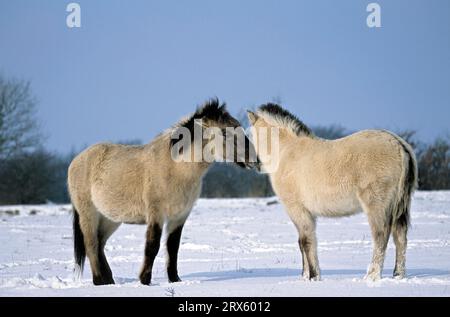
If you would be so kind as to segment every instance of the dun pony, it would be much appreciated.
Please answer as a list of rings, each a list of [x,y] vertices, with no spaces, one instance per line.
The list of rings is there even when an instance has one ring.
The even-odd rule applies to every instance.
[[[85,256],[89,258],[94,285],[113,284],[114,280],[103,249],[108,239],[122,223],[147,224],[147,229],[144,262],[139,276],[142,284],[150,285],[154,260],[160,247],[160,241],[164,225],[166,230],[167,266],[168,281],[173,282],[180,281],[177,268],[178,252],[183,226],[201,191],[202,178],[212,162],[203,161],[178,161],[173,159],[172,150],[176,143],[172,136],[179,130],[183,129],[194,133],[195,129],[217,128],[222,130],[228,127],[241,129],[239,122],[228,113],[224,104],[220,105],[218,99],[212,99],[197,109],[195,113],[158,136],[148,144],[141,146],[130,146],[106,143],[93,145],[74,158],[69,167],[68,176],[68,187],[74,210],[74,219],[73,223],[75,260],[78,270],[82,272]],[[249,152],[251,145],[246,138],[245,151],[235,151],[234,161],[242,167],[252,167],[258,164],[249,160]],[[201,150],[210,139],[197,140],[193,138],[189,140],[193,149],[195,142],[200,142]],[[239,157],[239,153],[245,153],[245,158]]]
[[[405,276],[405,256],[407,245],[407,232],[409,224],[411,195],[417,186],[418,173],[415,155],[410,145],[394,133],[382,130],[365,130],[337,140],[327,140],[316,137],[308,127],[293,115],[278,105],[274,104],[267,104],[260,107],[256,113],[248,112],[249,119],[255,131],[252,135],[259,135],[259,129],[276,128],[279,134],[279,153],[271,153],[271,161],[260,151],[257,145],[260,140],[254,140],[257,152],[262,164],[263,170],[269,163],[279,167],[270,170],[269,174],[274,190],[284,205],[299,234],[299,245],[303,260],[303,276],[307,279],[321,279],[317,253],[316,226],[316,218],[320,216],[328,217],[347,216],[363,210],[367,215],[373,239],[373,254],[366,278],[377,281],[381,276],[387,245],[391,231],[396,248],[396,259],[394,276],[401,278]]]

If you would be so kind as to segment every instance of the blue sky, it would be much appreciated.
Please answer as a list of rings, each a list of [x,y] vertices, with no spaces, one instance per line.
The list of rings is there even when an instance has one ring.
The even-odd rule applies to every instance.
[[[359,0],[333,1],[285,1],[237,0],[219,1],[196,0],[184,1],[77,1],[81,7],[82,28],[67,29],[65,8],[70,1],[50,1],[0,0],[0,71],[5,76],[30,80],[35,94],[39,101],[38,115],[50,149],[61,152],[106,140],[140,139],[146,142],[188,113],[210,96],[217,96],[227,102],[232,113],[279,98],[286,107],[309,125],[325,125],[336,123],[353,130],[369,128],[418,129],[420,137],[427,141],[449,131],[450,105],[450,1],[443,0],[377,1],[381,6],[382,28],[367,28],[366,22],[368,1]]]

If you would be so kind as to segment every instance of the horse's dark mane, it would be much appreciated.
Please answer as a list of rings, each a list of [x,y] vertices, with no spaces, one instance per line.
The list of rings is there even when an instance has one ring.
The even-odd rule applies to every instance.
[[[276,119],[278,118],[288,122],[290,127],[297,136],[302,134],[308,136],[313,134],[311,130],[299,119],[294,115],[277,104],[273,103],[268,103],[259,107],[259,111],[267,114]]]
[[[188,118],[182,121],[175,126],[175,128],[183,127],[189,129],[191,137],[193,141],[194,135],[194,130],[195,120],[202,120],[200,119],[210,120],[218,122],[223,122],[227,119],[229,119],[229,115],[226,106],[226,102],[220,103],[217,97],[210,99],[201,106],[197,107],[196,112]],[[171,138],[170,143],[171,148],[178,140]]]

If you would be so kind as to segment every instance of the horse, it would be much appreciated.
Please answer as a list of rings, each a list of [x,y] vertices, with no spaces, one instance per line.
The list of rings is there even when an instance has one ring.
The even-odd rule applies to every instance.
[[[177,141],[175,135],[179,139],[181,130],[191,132],[197,129],[204,131],[209,128],[223,129],[231,127],[236,131],[243,131],[238,121],[229,114],[224,103],[215,98],[206,102],[193,113],[156,137],[153,141],[142,146],[135,146],[105,143],[96,144],[88,148],[75,157],[68,168],[68,188],[73,208],[73,223],[75,270],[81,277],[86,255],[89,259],[94,285],[114,284],[113,276],[103,249],[108,239],[122,223],[137,224],[147,224],[144,260],[139,276],[140,282],[145,285],[150,285],[154,260],[159,250],[163,227],[167,237],[166,245],[167,253],[166,269],[169,282],[181,281],[178,274],[177,263],[178,253],[183,226],[201,192],[202,179],[212,162],[204,160],[180,160],[172,153],[182,152],[179,148],[175,151]],[[249,156],[252,146],[245,136],[245,148],[235,152],[232,161],[244,168],[253,168],[259,163]],[[199,140],[192,137],[187,139],[192,148],[182,149],[189,158],[193,155],[191,149],[198,145],[202,149],[212,140],[203,137]],[[239,146],[234,142],[234,148]]]
[[[416,158],[412,147],[398,135],[385,130],[364,130],[336,140],[328,140],[317,137],[306,125],[295,116],[277,104],[269,103],[261,106],[254,112],[248,110],[248,117],[253,130],[253,141],[263,170],[268,172],[273,187],[299,234],[298,242],[303,262],[303,278],[307,280],[320,280],[320,271],[317,253],[316,218],[320,216],[327,217],[348,216],[363,211],[367,216],[371,230],[373,249],[372,259],[364,279],[375,281],[381,278],[387,244],[391,233],[396,247],[396,260],[393,276],[399,279],[405,277],[405,262],[407,243],[407,233],[410,222],[410,207],[413,191],[417,188],[418,174]],[[257,137],[263,129],[270,131],[274,129],[278,133],[277,146],[270,140]],[[271,153],[270,161],[258,146],[263,139],[269,148],[278,148],[277,153]]]

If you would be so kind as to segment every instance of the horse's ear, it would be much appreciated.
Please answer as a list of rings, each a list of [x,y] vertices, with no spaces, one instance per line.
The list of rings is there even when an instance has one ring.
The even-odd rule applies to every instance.
[[[247,112],[248,118],[251,124],[253,125],[257,120],[258,119],[258,115],[255,113],[251,111],[247,110]]]

